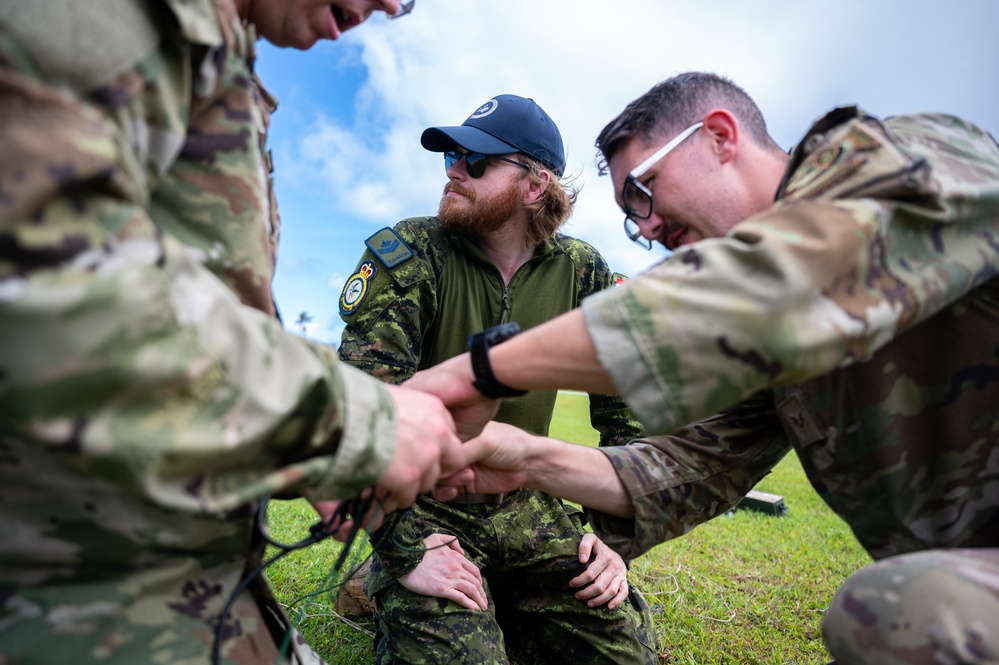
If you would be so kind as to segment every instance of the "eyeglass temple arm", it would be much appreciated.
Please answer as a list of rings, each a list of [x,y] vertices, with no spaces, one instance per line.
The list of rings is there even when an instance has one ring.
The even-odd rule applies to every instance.
[[[704,122],[697,122],[686,129],[649,157],[629,173],[634,178],[640,177],[666,154],[672,150],[681,142],[702,126]]]

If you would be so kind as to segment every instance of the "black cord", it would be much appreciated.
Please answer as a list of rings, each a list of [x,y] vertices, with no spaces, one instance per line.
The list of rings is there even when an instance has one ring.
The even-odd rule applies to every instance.
[[[263,498],[258,509],[255,524],[258,532],[267,544],[279,550],[279,553],[264,561],[242,579],[230,595],[218,619],[214,635],[212,659],[213,665],[221,665],[221,647],[225,637],[225,622],[236,600],[252,581],[258,575],[271,565],[292,552],[317,544],[332,535],[330,529],[335,524],[341,524],[354,517],[349,535],[337,560],[332,569],[334,573],[342,569],[361,529],[362,516],[367,515],[375,503],[373,498],[363,499],[359,496],[341,501],[328,519],[315,522],[309,528],[310,536],[293,543],[284,543],[274,540],[268,533],[266,523],[266,512],[270,499],[269,495]],[[449,546],[449,541],[430,548],[410,548],[402,545],[392,533],[399,518],[400,512],[396,510],[386,521],[380,530],[385,533],[380,542],[387,539],[397,548],[408,551],[425,551]],[[319,591],[301,597],[289,606],[290,608],[306,597],[313,596],[323,591]]]
[[[361,528],[361,519],[372,507],[374,500],[357,497],[341,501],[328,520],[320,520],[310,526],[310,536],[293,543],[280,543],[269,536],[266,525],[266,511],[270,498],[269,494],[263,498],[257,511],[256,528],[266,543],[280,550],[278,554],[264,561],[242,579],[230,595],[219,617],[215,630],[212,655],[212,664],[221,665],[221,647],[225,637],[225,624],[232,607],[239,596],[257,576],[269,566],[290,553],[316,544],[332,535],[330,530],[333,525],[343,523],[355,516],[347,541],[332,571],[340,570],[347,557]]]

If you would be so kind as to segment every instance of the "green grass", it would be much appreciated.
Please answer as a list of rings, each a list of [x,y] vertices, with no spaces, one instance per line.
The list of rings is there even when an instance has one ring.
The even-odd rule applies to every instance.
[[[871,561],[854,539],[848,528],[825,506],[807,482],[795,455],[788,455],[756,489],[782,495],[789,513],[780,518],[742,510],[710,521],[681,538],[660,545],[632,563],[630,579],[644,594],[653,611],[662,663],[697,664],[797,663],[824,665],[829,659],[818,632],[822,614],[843,579]],[[331,665],[371,664],[371,620],[363,619],[348,621],[336,615],[331,594],[325,593],[297,604],[291,614],[309,616],[299,624],[304,636]],[[305,594],[331,587],[336,582],[326,578],[340,551],[339,543],[329,541],[285,557],[266,572],[280,602],[291,604]],[[560,393],[551,430],[553,437],[596,446],[597,436],[589,425],[586,396]],[[315,516],[309,504],[299,500],[273,503],[268,513],[273,537],[289,541],[304,537]],[[359,557],[368,554],[366,544]]]

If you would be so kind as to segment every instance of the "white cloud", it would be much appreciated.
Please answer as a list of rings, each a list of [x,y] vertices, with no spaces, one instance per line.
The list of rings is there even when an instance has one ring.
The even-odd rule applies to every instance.
[[[690,1],[634,0],[624,5],[595,0],[559,3],[534,0],[470,1],[419,0],[413,14],[399,21],[374,20],[309,58],[343,59],[330,70],[346,62],[367,72],[354,96],[353,117],[298,117],[294,108],[280,111],[300,123],[300,138],[290,143],[278,177],[302,182],[327,195],[323,202],[348,219],[360,220],[357,236],[368,237],[372,227],[435,211],[445,179],[441,156],[423,151],[418,138],[427,126],[460,124],[478,105],[497,94],[512,93],[535,98],[559,125],[568,151],[568,171],[583,188],[568,232],[595,244],[616,270],[633,274],[665,255],[660,248],[646,253],[625,238],[608,179],[596,176],[593,142],[600,129],[629,102],[660,80],[686,70],[711,70],[731,77],[757,100],[778,143],[787,149],[799,139],[811,121],[837,103],[858,103],[876,115],[932,110],[960,114],[999,133],[999,90],[995,84],[994,62],[999,62],[999,41],[992,35],[999,22],[999,4],[988,0],[845,0],[826,6],[795,0],[719,0],[709,5]],[[328,249],[339,271],[352,269],[363,246],[358,242]]]
[[[732,77],[756,98],[770,122],[771,133],[786,148],[799,139],[809,122],[836,103],[858,102],[875,112],[892,113],[929,109],[962,112],[997,128],[995,90],[989,72],[999,53],[990,32],[999,18],[999,5],[984,1],[941,4],[925,1],[845,1],[823,11],[811,3],[726,0],[708,6],[692,2],[632,1],[625,10],[598,0],[584,0],[570,4],[517,0],[498,3],[421,0],[413,14],[404,20],[365,27],[350,34],[369,75],[359,94],[354,128],[337,126],[327,119],[318,120],[300,145],[307,165],[333,189],[343,209],[362,218],[382,221],[434,212],[444,180],[440,157],[422,150],[418,138],[425,126],[459,123],[480,104],[496,94],[513,93],[535,98],[559,124],[568,150],[569,173],[578,174],[583,189],[571,231],[595,243],[620,269],[649,264],[655,255],[630,246],[621,231],[621,215],[612,203],[609,183],[595,174],[593,141],[597,133],[625,104],[662,78],[690,69],[712,70]]]
[[[327,285],[331,291],[337,294],[341,293],[348,277],[341,273],[337,273],[335,272],[328,277]]]

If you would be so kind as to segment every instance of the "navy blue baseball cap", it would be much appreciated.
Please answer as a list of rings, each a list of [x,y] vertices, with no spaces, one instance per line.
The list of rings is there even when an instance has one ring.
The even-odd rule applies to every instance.
[[[459,146],[468,151],[491,155],[522,153],[537,160],[561,178],[565,165],[565,154],[562,138],[558,129],[546,112],[532,99],[507,94],[497,96],[483,104],[470,115],[461,126],[434,127],[426,129],[421,136],[421,143],[425,149],[435,152],[449,152]]]

